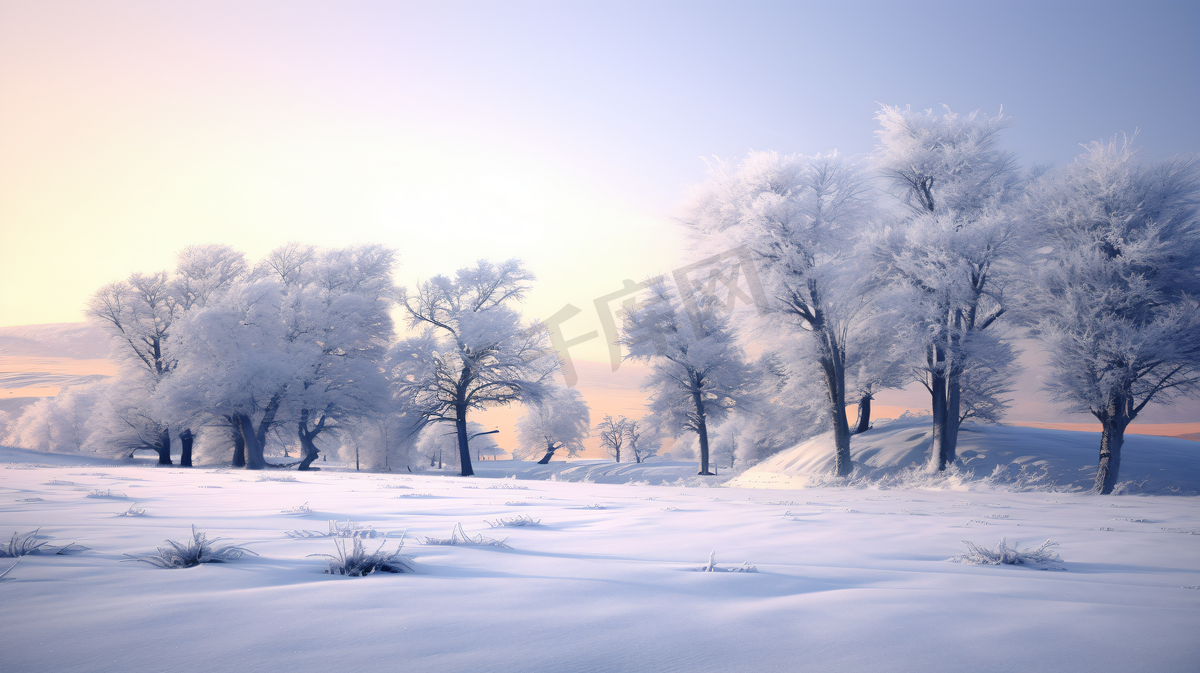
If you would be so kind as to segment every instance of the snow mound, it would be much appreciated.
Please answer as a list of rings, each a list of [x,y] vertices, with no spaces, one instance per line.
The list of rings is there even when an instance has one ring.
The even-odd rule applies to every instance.
[[[900,419],[851,438],[852,475],[844,481],[830,477],[833,467],[833,444],[830,432],[813,438],[756,465],[728,482],[727,486],[749,488],[808,488],[825,485],[889,488],[943,487],[962,490],[993,489],[1013,491],[1069,491],[1090,489],[1094,480],[1100,445],[1100,433],[1017,427],[966,424],[959,430],[958,458],[944,475],[929,475],[925,470],[932,439],[929,418]],[[1120,469],[1120,493],[1193,495],[1200,492],[1200,444],[1183,439],[1143,435],[1126,435]]]

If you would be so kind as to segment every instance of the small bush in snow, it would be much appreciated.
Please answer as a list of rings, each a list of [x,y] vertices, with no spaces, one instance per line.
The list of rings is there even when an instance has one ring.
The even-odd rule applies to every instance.
[[[716,565],[715,558],[715,549],[710,554],[709,560],[707,564],[697,570],[701,572],[730,572],[757,573],[756,567],[750,565],[748,561],[739,566],[724,568]]]
[[[132,503],[126,511],[117,514],[117,516],[141,516],[145,515],[145,509],[136,507],[136,503]]]
[[[47,543],[45,542],[36,542],[35,538],[40,528],[34,531],[23,534],[19,534],[14,532],[10,541],[6,546],[0,546],[0,558],[14,558],[37,553],[38,549]]]
[[[288,514],[310,514],[311,510],[308,505],[308,501],[303,504],[285,510],[281,510],[281,513]]]
[[[289,537],[296,538],[312,538],[323,537],[346,538],[375,538],[380,534],[370,526],[348,521],[342,523],[332,519],[328,523],[328,532],[324,533],[311,530],[298,530],[286,532]]]
[[[1037,548],[1021,550],[1007,547],[1006,538],[1002,538],[994,551],[979,546],[969,541],[961,540],[968,548],[967,552],[953,557],[949,560],[960,563],[980,565],[1040,565],[1044,569],[1058,569],[1061,560],[1057,553],[1049,549],[1059,544],[1048,539]]]
[[[507,538],[500,540],[485,538],[480,534],[473,538],[464,533],[461,523],[457,523],[452,532],[451,538],[440,539],[438,538],[426,537],[422,540],[422,544],[429,545],[459,545],[482,546],[493,546],[505,548],[511,548],[506,543]]]
[[[412,560],[399,554],[403,546],[402,539],[395,552],[389,554],[384,549],[386,542],[381,543],[380,547],[373,552],[367,552],[361,538],[353,537],[351,550],[347,553],[345,540],[341,539],[334,539],[337,555],[323,554],[311,554],[307,556],[325,557],[327,564],[325,573],[361,577],[380,571],[393,573],[414,572],[407,562]]]
[[[534,526],[540,524],[540,520],[533,520],[529,515],[520,515],[507,518],[501,517],[494,521],[489,521],[485,520],[492,528],[505,527],[515,527]]]
[[[599,503],[595,503],[583,506],[582,509],[597,510],[602,510],[606,508]]]
[[[348,520],[341,524],[335,520],[329,520],[329,536],[341,538],[375,538],[379,533],[371,526],[354,522]]]
[[[127,496],[123,493],[116,493],[111,490],[104,490],[96,489],[90,491],[86,497],[93,498],[125,499]]]
[[[297,480],[294,476],[290,475],[270,476],[265,474],[261,474],[256,481],[261,483],[262,482],[297,482]]]
[[[244,553],[257,554],[251,550],[231,545],[218,546],[214,544],[222,538],[207,539],[205,533],[199,532],[192,525],[192,539],[184,544],[170,540],[165,541],[168,546],[158,548],[158,556],[135,556],[127,554],[130,560],[144,562],[163,568],[186,568],[205,563],[220,563],[239,559]]]

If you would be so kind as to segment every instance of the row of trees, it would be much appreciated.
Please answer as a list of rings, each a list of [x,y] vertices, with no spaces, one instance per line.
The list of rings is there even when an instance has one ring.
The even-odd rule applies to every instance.
[[[577,393],[551,384],[558,365],[541,325],[523,322],[511,305],[522,298],[533,278],[518,262],[479,263],[450,277],[436,276],[411,295],[392,281],[396,252],[377,245],[325,250],[289,243],[250,266],[241,253],[223,245],[192,246],[180,252],[174,271],[133,275],[99,289],[88,304],[88,316],[108,332],[120,373],[111,380],[73,387],[28,409],[7,438],[14,444],[50,450],[78,450],[127,455],[146,449],[157,451],[160,464],[171,464],[173,443],[181,448],[180,464],[191,467],[196,442],[211,456],[227,456],[234,467],[265,468],[268,441],[299,450],[298,469],[311,469],[324,446],[344,444],[374,464],[419,465],[425,459],[473,473],[468,441],[475,439],[476,459],[500,451],[487,430],[468,420],[468,412],[497,404],[526,401],[533,410],[522,426],[533,428],[532,418],[544,418],[549,437],[562,436],[547,452],[566,446],[575,453],[579,440],[554,427],[562,410],[577,408],[587,429],[587,409]],[[398,304],[406,309],[413,336],[397,341],[390,311]]]
[[[834,154],[809,156],[754,152],[738,163],[714,161],[710,180],[694,189],[681,213],[700,260],[688,269],[712,265],[708,279],[647,279],[643,295],[625,307],[619,341],[630,359],[648,364],[649,415],[638,421],[608,415],[594,428],[581,395],[553,383],[560,366],[543,325],[523,320],[514,305],[526,296],[535,277],[516,260],[475,265],[422,283],[411,293],[392,284],[395,252],[375,245],[323,250],[289,243],[252,266],[228,246],[195,246],[181,251],[175,271],[134,275],[100,289],[89,304],[89,316],[109,332],[122,372],[114,381],[71,390],[36,406],[17,423],[18,442],[37,443],[41,426],[67,428],[46,441],[130,451],[151,447],[167,464],[174,435],[190,465],[193,442],[231,452],[233,464],[261,469],[268,440],[298,447],[301,470],[311,467],[323,436],[374,450],[375,463],[415,458],[452,464],[472,475],[472,440],[480,458],[490,433],[469,420],[470,413],[498,404],[525,404],[515,457],[575,456],[592,429],[613,458],[651,456],[661,435],[696,443],[699,473],[708,475],[714,454],[749,463],[826,428],[833,438],[833,472],[850,474],[852,436],[870,428],[870,403],[879,390],[919,381],[929,393],[932,417],[931,471],[954,463],[959,425],[968,419],[1000,420],[1015,372],[1013,336],[1036,336],[1051,356],[1050,389],[1070,410],[1092,413],[1104,427],[1095,491],[1110,493],[1117,481],[1124,430],[1148,404],[1195,392],[1200,382],[1200,225],[1197,215],[1200,179],[1195,158],[1143,163],[1125,139],[1093,144],[1074,163],[1057,171],[1022,171],[998,142],[1010,119],[885,107],[879,113],[879,150],[871,162],[850,162]],[[733,312],[740,274],[752,284],[754,311]],[[389,311],[400,305],[408,317],[409,335],[397,341]],[[728,250],[737,250],[741,271],[720,268]],[[747,342],[763,350],[753,362],[742,348]],[[860,412],[853,426],[846,409],[853,403]]]
[[[1195,158],[1141,163],[1126,138],[1097,144],[1060,172],[1020,172],[1012,154],[999,149],[998,137],[1011,121],[1003,116],[940,114],[884,106],[880,113],[879,150],[869,166],[853,164],[835,155],[789,156],[757,151],[739,163],[713,162],[710,181],[695,188],[681,216],[702,257],[740,245],[752,251],[768,299],[763,321],[747,316],[742,324],[768,351],[750,368],[730,332],[728,305],[697,288],[677,288],[678,297],[653,282],[647,300],[627,313],[623,340],[632,358],[650,361],[653,417],[677,433],[688,429],[698,435],[701,474],[707,473],[711,423],[725,446],[746,446],[751,456],[774,448],[773,432],[793,433],[784,416],[823,420],[833,437],[835,474],[849,475],[851,434],[868,429],[870,401],[879,389],[919,381],[929,391],[932,414],[931,471],[945,470],[955,459],[959,426],[966,419],[999,420],[1015,373],[1011,335],[1034,335],[1051,355],[1050,391],[1071,410],[1089,412],[1104,429],[1094,491],[1108,494],[1116,484],[1124,429],[1148,403],[1195,392],[1200,382],[1200,224],[1196,215],[1200,181]],[[894,205],[881,204],[869,181],[881,180]],[[860,418],[852,432],[846,410],[848,403],[858,403]],[[689,326],[682,319],[681,303],[691,306]],[[721,424],[721,419],[736,410],[740,422]]]

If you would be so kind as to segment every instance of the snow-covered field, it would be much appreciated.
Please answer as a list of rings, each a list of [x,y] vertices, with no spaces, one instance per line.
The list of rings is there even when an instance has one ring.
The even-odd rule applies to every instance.
[[[695,468],[684,464],[602,466],[598,463],[540,466],[502,461],[480,463],[481,478],[343,472],[185,470],[38,454],[54,466],[31,467],[27,451],[0,450],[0,537],[40,529],[38,541],[86,546],[76,553],[26,555],[0,582],[0,670],[6,671],[531,671],[554,673],[573,671],[1196,671],[1200,660],[1200,498],[1175,496],[1114,496],[985,490],[757,489],[645,485],[673,481]],[[332,538],[289,538],[292,531],[328,532],[331,519],[374,528],[366,546],[397,546],[401,530],[415,574],[380,573],[360,578],[324,575],[325,561],[308,555],[335,552]],[[151,553],[167,539],[186,541],[191,527],[257,552],[230,563],[169,570],[126,559]],[[992,547],[1002,538],[1025,549],[1052,538],[1062,558],[1061,570],[951,563],[967,540]],[[507,541],[507,547],[420,544],[425,537],[447,538],[459,522],[468,535]],[[714,550],[718,568],[756,567],[757,572],[698,572]],[[487,522],[522,516],[539,524],[492,529]],[[309,514],[282,512],[307,503]],[[133,505],[145,514],[121,517]]]

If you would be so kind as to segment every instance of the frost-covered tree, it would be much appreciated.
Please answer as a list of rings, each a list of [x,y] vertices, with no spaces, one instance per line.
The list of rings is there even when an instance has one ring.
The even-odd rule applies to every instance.
[[[317,438],[359,418],[383,414],[388,391],[382,365],[394,329],[388,313],[398,293],[391,279],[395,251],[372,245],[323,250],[290,243],[270,252],[249,276],[206,295],[202,305],[189,311],[179,323],[172,343],[181,360],[164,388],[170,391],[171,407],[179,422],[192,427],[203,425],[234,440],[234,465],[257,469],[264,466],[266,441],[282,423],[294,427],[301,454],[301,469],[308,469],[318,456]]]
[[[1036,288],[1032,301],[1038,318],[1034,329],[1051,357],[1047,386],[1056,401],[1066,403],[1071,411],[1091,413],[1102,425],[1100,457],[1093,493],[1111,494],[1118,478],[1125,429],[1150,402],[1169,403],[1180,395],[1196,392],[1200,386],[1200,253],[1200,165],[1194,157],[1150,163],[1139,161],[1128,138],[1093,144],[1073,164],[1037,185],[1032,197],[1032,215],[1046,238],[1045,258],[1035,265]]]
[[[654,424],[643,419],[625,419],[625,435],[629,453],[633,455],[636,463],[642,463],[648,459],[656,456],[661,444],[658,431]]]
[[[628,349],[627,359],[649,363],[650,372],[642,387],[651,392],[650,411],[656,425],[675,438],[686,432],[696,433],[699,443],[699,475],[709,475],[708,425],[718,423],[748,396],[752,380],[751,371],[729,325],[729,317],[722,304],[700,290],[691,297],[692,315],[684,314],[680,298],[660,279],[647,281],[645,297],[630,309],[624,311],[620,342]]]
[[[1008,308],[1003,275],[1005,262],[1019,251],[1021,230],[1012,208],[1023,190],[1012,155],[997,148],[999,133],[1011,123],[1003,114],[991,117],[975,113],[964,116],[884,106],[877,115],[880,125],[877,167],[908,212],[880,240],[876,250],[885,269],[907,294],[899,298],[898,315],[905,317],[901,340],[917,379],[930,391],[933,420],[931,469],[942,470],[956,458],[956,443],[962,405],[964,374],[987,345],[1002,343],[979,335],[995,327]],[[993,351],[986,359],[997,365],[1001,364]]]
[[[517,421],[518,447],[514,452],[514,458],[524,460],[540,453],[545,454],[538,460],[538,464],[548,464],[557,451],[566,449],[568,458],[575,457],[583,448],[583,439],[589,435],[590,421],[590,411],[581,394],[575,389],[555,386],[549,389],[539,402],[527,405],[527,414]]]
[[[389,360],[396,401],[431,423],[454,423],[463,477],[472,475],[467,412],[513,402],[536,403],[560,366],[550,346],[548,333],[540,323],[525,324],[510,304],[523,299],[535,277],[516,259],[497,264],[481,260],[475,266],[460,269],[453,278],[439,275],[419,285],[416,294],[403,297],[411,328],[419,333],[393,346]]]
[[[266,465],[264,452],[269,432],[274,426],[303,362],[294,349],[288,348],[289,326],[282,318],[288,315],[285,286],[274,279],[239,282],[200,309],[189,311],[173,339],[173,344],[180,357],[178,366],[163,387],[174,417],[189,427],[207,426],[236,436],[244,450],[245,466],[249,469],[263,469]]]
[[[24,408],[1,438],[0,443],[38,451],[72,453],[81,451],[95,427],[93,419],[97,404],[103,404],[106,382],[97,381],[65,387],[56,397],[40,399]]]
[[[623,416],[613,417],[609,414],[605,414],[604,418],[600,421],[594,429],[598,434],[601,448],[618,463],[621,462],[621,453],[627,440],[626,429],[627,419]]]
[[[320,454],[315,443],[318,436],[358,417],[383,415],[388,386],[382,370],[394,331],[389,311],[400,294],[392,279],[396,251],[377,245],[364,245],[305,253],[308,262],[282,274],[275,270],[289,268],[282,262],[269,267],[286,289],[282,319],[287,327],[286,344],[299,368],[286,396],[286,415],[296,423],[302,458],[299,469],[307,470]],[[297,248],[286,246],[267,259],[278,261]]]
[[[171,294],[178,307],[185,311],[205,306],[210,298],[226,290],[233,284],[245,278],[250,270],[245,260],[244,254],[228,246],[219,244],[189,245],[176,255],[176,270],[171,282]]]
[[[746,245],[755,257],[765,290],[771,298],[769,309],[782,339],[796,339],[803,349],[795,354],[799,363],[816,363],[816,372],[802,366],[793,368],[793,375],[819,382],[820,393],[826,400],[824,413],[834,437],[836,475],[850,474],[850,433],[846,403],[867,400],[883,381],[863,381],[864,389],[850,389],[846,371],[851,360],[888,360],[888,340],[856,338],[875,314],[869,309],[876,280],[871,274],[863,240],[869,217],[869,192],[860,169],[836,155],[782,156],[772,152],[753,152],[737,166],[719,162],[710,166],[711,180],[694,191],[683,219],[707,248]]]
[[[182,311],[171,292],[171,278],[167,271],[150,274],[134,273],[128,279],[111,283],[98,290],[89,301],[86,312],[89,318],[109,335],[112,345],[112,353],[121,366],[120,378],[141,378],[140,387],[149,393],[148,398],[153,400],[153,391],[172,369],[176,362],[167,349],[167,338],[176,318]],[[171,464],[171,439],[169,427],[159,418],[150,405],[141,404],[139,414],[152,423],[157,438],[155,442],[160,464]]]
[[[112,341],[112,354],[121,365],[120,379],[138,379],[138,383],[116,388],[111,392],[136,390],[146,393],[146,400],[133,406],[114,399],[114,408],[135,409],[140,422],[155,425],[158,436],[156,443],[160,464],[171,464],[171,435],[166,411],[156,390],[178,364],[178,356],[172,352],[171,335],[176,322],[188,311],[203,307],[209,297],[224,290],[246,274],[246,266],[243,255],[230,247],[216,244],[189,246],[178,252],[176,269],[173,273],[165,271],[151,274],[133,273],[128,279],[108,284],[94,294],[87,307],[87,316],[106,331]],[[180,435],[183,446],[181,465],[191,466],[191,430],[185,426]],[[130,428],[108,428],[120,436]],[[148,428],[139,424],[138,435],[144,435]]]

